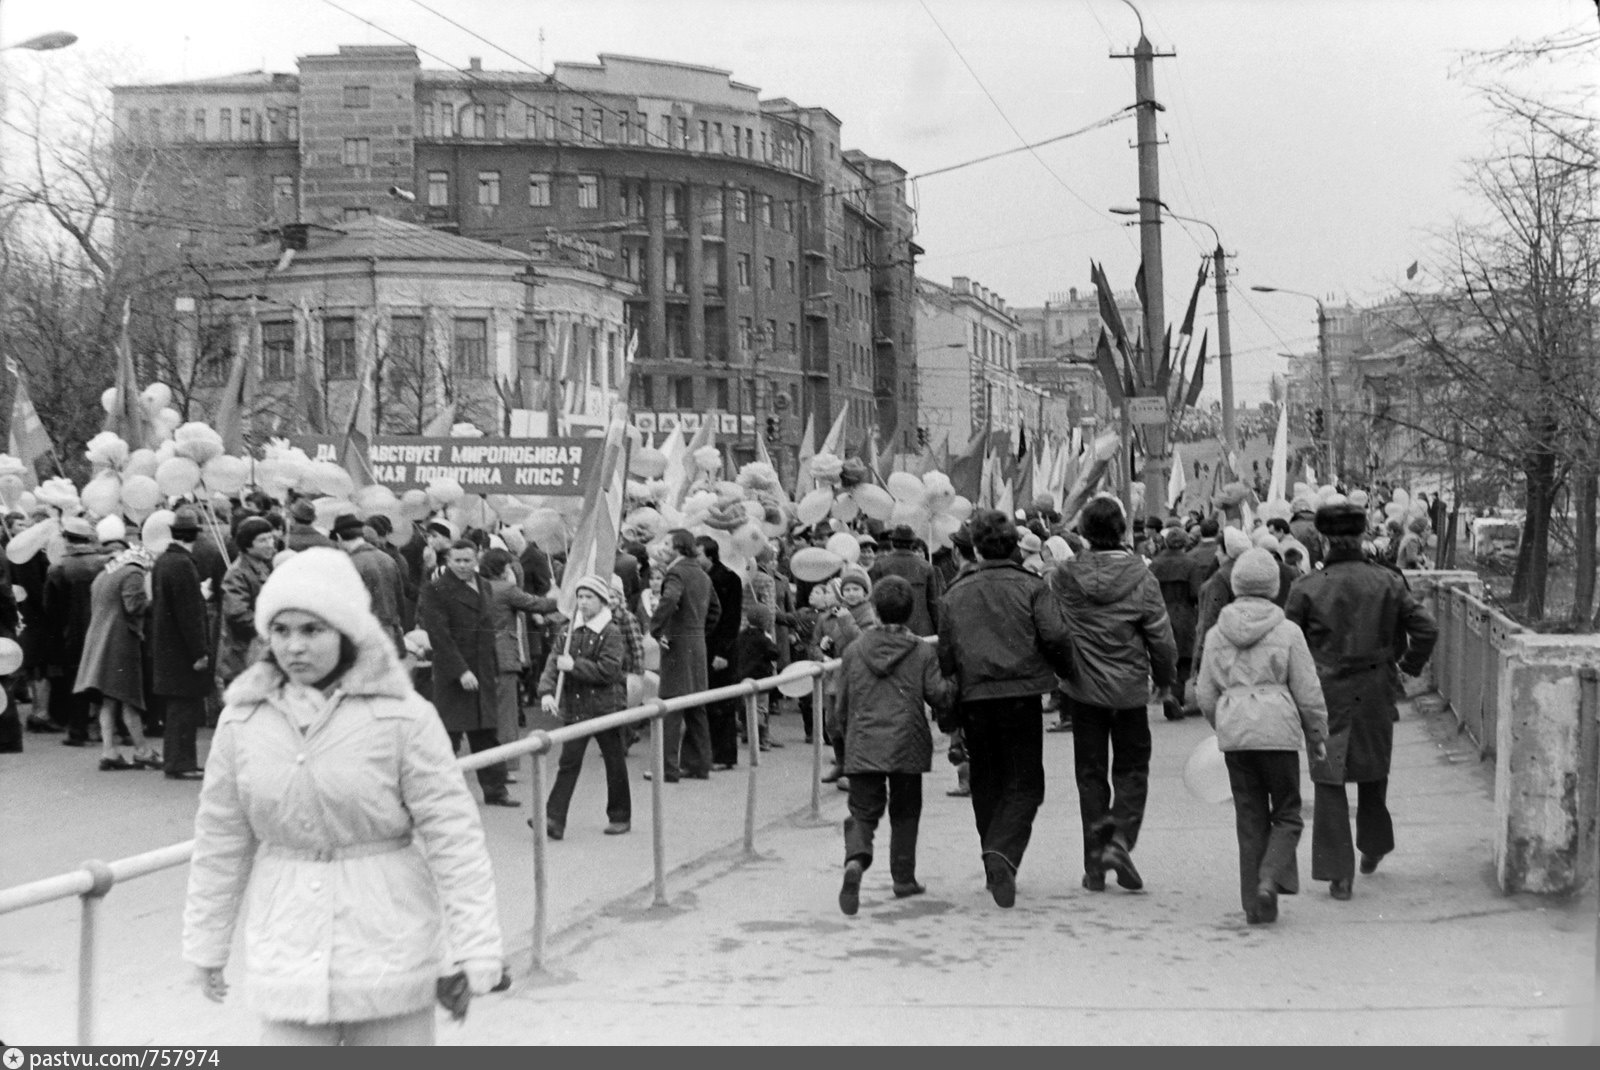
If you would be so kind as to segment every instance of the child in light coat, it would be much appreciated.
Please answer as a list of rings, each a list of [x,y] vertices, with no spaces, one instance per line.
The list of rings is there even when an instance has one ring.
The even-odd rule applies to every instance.
[[[1207,634],[1196,690],[1200,709],[1216,731],[1218,746],[1225,756],[1235,808],[1240,860],[1241,899],[1249,924],[1272,923],[1278,916],[1278,895],[1298,892],[1297,846],[1302,831],[1299,750],[1303,744],[1314,759],[1326,753],[1327,711],[1317,672],[1303,633],[1272,600],[1279,585],[1279,565],[1266,549],[1257,548],[1246,551],[1233,565],[1231,584],[1235,600],[1222,609],[1217,622]]]

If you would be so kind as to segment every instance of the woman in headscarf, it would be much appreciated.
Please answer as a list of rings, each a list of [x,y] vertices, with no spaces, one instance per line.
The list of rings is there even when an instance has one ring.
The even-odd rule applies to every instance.
[[[84,641],[84,650],[73,689],[96,696],[103,754],[98,767],[103,771],[163,768],[162,756],[150,746],[145,734],[145,684],[143,648],[146,616],[150,601],[147,585],[154,557],[143,545],[129,547],[125,523],[118,517],[106,517],[96,526],[100,545],[113,555],[93,580],[90,590],[90,619]],[[122,754],[117,741],[118,714],[135,748],[131,760]]]
[[[267,652],[229,687],[206,767],[184,918],[184,953],[208,998],[220,1002],[229,991],[223,975],[242,898],[249,896],[244,952],[249,1001],[265,1021],[264,1044],[432,1044],[434,1037],[434,1004],[441,979],[460,974],[473,994],[491,991],[502,975],[502,949],[493,875],[477,810],[436,711],[417,694],[369,605],[367,589],[345,553],[311,547],[276,568],[256,600],[255,624],[267,641]]]

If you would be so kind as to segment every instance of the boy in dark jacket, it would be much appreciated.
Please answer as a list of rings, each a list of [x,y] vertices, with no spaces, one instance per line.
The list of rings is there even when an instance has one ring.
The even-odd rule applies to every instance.
[[[844,771],[849,779],[849,815],[844,824],[846,865],[838,903],[847,916],[858,912],[860,880],[872,861],[874,832],[887,807],[890,820],[890,866],[896,898],[922,894],[926,889],[915,877],[916,846],[922,803],[921,776],[930,770],[933,742],[925,706],[941,710],[949,703],[950,688],[940,673],[935,651],[906,627],[915,605],[910,585],[898,576],[888,576],[878,583],[871,596],[879,623],[869,628],[843,654],[838,698],[828,716],[831,732],[844,740]]]
[[[735,642],[735,673],[740,680],[757,680],[773,676],[777,670],[778,647],[771,633],[774,613],[766,606],[752,600],[742,606],[741,627]],[[769,713],[770,692],[756,695],[759,714],[759,747],[763,752],[782,745],[770,740]]]

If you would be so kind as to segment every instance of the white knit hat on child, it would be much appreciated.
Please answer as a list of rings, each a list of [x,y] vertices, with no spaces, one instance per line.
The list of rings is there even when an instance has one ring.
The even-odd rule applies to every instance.
[[[302,551],[275,567],[258,594],[255,609],[255,625],[258,635],[266,636],[273,618],[287,610],[298,610],[319,617],[345,636],[357,641],[382,630],[370,609],[370,594],[347,553],[324,547],[312,547]]]

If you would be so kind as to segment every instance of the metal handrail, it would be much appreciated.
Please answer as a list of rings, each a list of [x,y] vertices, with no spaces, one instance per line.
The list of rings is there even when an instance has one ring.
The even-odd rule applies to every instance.
[[[547,756],[559,745],[620,727],[662,720],[667,714],[730,699],[744,698],[749,759],[743,846],[746,856],[754,856],[759,746],[756,696],[802,679],[811,678],[814,715],[810,816],[820,820],[821,802],[820,782],[823,747],[823,676],[838,669],[841,659],[833,658],[800,667],[794,666],[772,676],[667,699],[660,699],[551,730],[535,730],[525,738],[456,760],[459,769],[469,771],[528,755],[532,757],[534,873],[533,969],[543,969],[546,931],[547,845],[545,789]],[[77,1034],[79,1045],[95,1044],[98,912],[100,903],[116,884],[181,866],[191,860],[195,843],[192,839],[113,861],[87,860],[77,870],[0,890],[0,916],[76,896],[81,900],[78,967]],[[652,782],[653,906],[667,906],[665,875],[665,839],[662,791],[665,764],[664,733],[658,724],[652,732]]]

